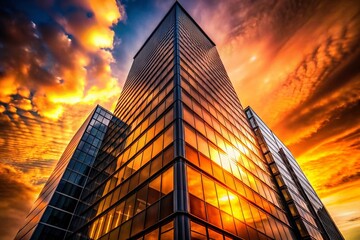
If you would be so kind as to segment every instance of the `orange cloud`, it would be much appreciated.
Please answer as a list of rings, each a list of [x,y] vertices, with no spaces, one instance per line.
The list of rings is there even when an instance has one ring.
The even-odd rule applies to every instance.
[[[5,37],[2,41],[5,56],[0,60],[4,66],[3,72],[0,76],[0,86],[2,90],[0,100],[4,103],[15,103],[14,106],[28,111],[32,110],[43,116],[58,119],[64,111],[63,104],[73,104],[84,103],[89,104],[89,99],[92,103],[102,100],[104,94],[96,95],[96,91],[92,91],[90,96],[86,96],[88,89],[95,89],[99,86],[108,88],[102,91],[110,91],[108,97],[116,97],[121,90],[109,67],[113,60],[110,51],[113,45],[114,33],[110,27],[124,17],[123,7],[114,0],[107,1],[70,1],[63,5],[64,10],[69,4],[80,9],[65,15],[54,13],[54,19],[58,24],[35,23],[15,11],[8,14],[0,20]],[[23,97],[23,101],[14,102],[14,98],[17,94]],[[100,62],[102,67],[97,66],[96,62]],[[112,84],[104,84],[108,80]],[[27,102],[27,107],[23,104]]]
[[[66,32],[74,36],[81,45],[89,51],[95,51],[100,48],[108,48],[112,49],[113,45],[114,33],[110,28],[112,25],[117,23],[120,19],[124,18],[124,8],[117,1],[111,0],[105,1],[93,0],[91,1],[85,1],[73,2],[67,3],[73,7],[76,6],[83,8],[85,11],[78,11],[70,14],[65,17],[58,17],[57,20],[64,27]]]

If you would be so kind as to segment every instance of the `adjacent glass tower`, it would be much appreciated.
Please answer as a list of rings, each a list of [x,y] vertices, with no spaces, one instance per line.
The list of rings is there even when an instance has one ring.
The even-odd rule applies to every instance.
[[[321,239],[322,236],[325,239],[343,239],[343,238],[327,211],[307,179],[293,156],[289,150],[267,126],[255,112],[252,108],[248,107],[245,110],[246,114],[255,133],[259,144],[273,176],[276,184],[284,200],[286,206],[289,210],[291,217],[299,231],[301,237],[305,238]]]
[[[78,204],[79,198],[86,182],[91,169],[110,121],[112,114],[98,105],[91,113],[82,125],[70,142],[64,152],[51,175],[34,204],[32,209],[26,218],[24,226],[19,231],[14,239],[63,239],[67,231],[70,220],[73,218],[75,209]]]
[[[309,220],[312,228],[305,234],[291,210],[290,204],[284,197],[281,187],[275,180],[275,175],[258,142],[257,136],[250,125],[217,52],[215,45],[177,1],[144,44],[136,55],[114,113],[113,124],[109,126],[100,149],[90,171],[67,229],[66,238],[73,239],[235,239],[330,239],[322,225],[317,225],[316,218],[311,223],[312,210],[308,209],[309,219],[301,214],[301,224],[304,219]],[[312,196],[319,204],[313,207],[323,206],[310,186]],[[336,227],[330,227],[338,233]]]

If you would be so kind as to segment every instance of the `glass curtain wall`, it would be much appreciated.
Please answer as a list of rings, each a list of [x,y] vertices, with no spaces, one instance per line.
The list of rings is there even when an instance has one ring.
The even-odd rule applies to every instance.
[[[66,235],[69,223],[74,215],[74,211],[79,201],[80,196],[88,177],[90,170],[93,166],[94,160],[98,152],[111,118],[112,114],[98,105],[85,121],[68,145],[51,175],[34,204],[32,209],[26,219],[24,227],[20,229],[15,239],[63,239]]]
[[[280,192],[283,196],[285,202],[289,209],[290,215],[294,222],[302,238],[325,239],[344,239],[324,207],[324,206],[312,187],[295,159],[289,150],[271,130],[267,126],[255,112],[252,108],[247,107],[245,111],[251,125],[257,137],[264,155],[268,163]]]
[[[173,207],[174,171],[173,163],[174,155],[174,106],[175,102],[174,89],[174,42],[175,14],[173,8],[162,21],[135,57],[122,93],[118,101],[114,115],[126,125],[120,129],[115,129],[118,137],[111,133],[104,139],[103,155],[98,157],[96,161],[98,168],[90,174],[91,180],[87,184],[82,199],[86,204],[83,208],[78,210],[83,217],[82,222],[72,224],[75,226],[84,225],[69,237],[75,239],[126,239],[130,237],[149,236],[172,239],[174,234],[174,228],[171,216],[174,212]]]
[[[264,239],[268,238],[285,239],[291,239],[293,235],[278,193],[273,183],[267,166],[263,158],[236,94],[221,61],[214,44],[183,9],[179,7],[179,36],[181,88],[181,94],[185,142],[185,155],[187,162],[186,173],[187,177],[191,233],[192,238],[199,236],[216,239],[224,237],[251,239]]]

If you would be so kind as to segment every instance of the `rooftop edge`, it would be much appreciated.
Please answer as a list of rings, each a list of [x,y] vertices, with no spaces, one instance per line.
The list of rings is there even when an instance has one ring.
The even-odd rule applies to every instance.
[[[199,29],[210,42],[212,44],[215,46],[217,45],[211,40],[211,39],[204,31],[199,25],[185,9],[177,0],[171,7],[162,19],[149,36],[134,56],[133,58],[134,60],[137,56],[145,46],[146,44],[150,39],[156,31],[161,25],[168,15],[169,15],[173,8],[174,8],[177,6],[181,7],[180,8],[189,18],[195,25],[195,26],[199,28]]]

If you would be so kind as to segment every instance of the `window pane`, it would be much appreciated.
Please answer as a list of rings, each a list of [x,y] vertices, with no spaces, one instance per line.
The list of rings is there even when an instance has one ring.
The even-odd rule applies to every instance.
[[[187,167],[187,173],[188,185],[188,189],[189,193],[194,195],[202,199],[204,199],[203,195],[201,178],[201,174],[197,171],[189,167]]]
[[[109,240],[117,240],[118,239],[119,231],[121,229],[118,228],[116,229],[110,233],[110,235]]]
[[[205,200],[206,202],[211,204],[214,206],[218,207],[218,201],[215,188],[214,182],[208,178],[203,176],[203,184],[204,188]]]
[[[225,172],[224,173],[225,181],[227,186],[232,189],[236,189],[233,176],[232,175],[232,174]]]
[[[186,157],[189,161],[193,163],[197,166],[199,166],[198,154],[197,150],[194,149],[188,145],[185,146],[185,151]]]
[[[112,228],[114,228],[118,226],[119,226],[121,220],[123,215],[123,210],[125,203],[126,202],[121,202],[115,209],[114,221],[113,222]]]
[[[197,139],[196,137],[198,144],[198,150],[202,153],[207,157],[210,157],[209,152],[208,144],[205,138],[201,137],[198,133],[197,135]]]
[[[196,137],[196,136],[195,132],[186,125],[185,126],[185,141],[191,145],[192,146],[196,148],[197,148]]]
[[[211,125],[212,124],[211,117],[207,111],[203,111],[203,115],[204,119],[207,123]]]
[[[196,117],[195,118],[195,126],[197,130],[201,133],[206,136],[205,127],[204,123],[203,122],[200,118]]]
[[[147,185],[143,187],[137,192],[136,198],[135,213],[136,214],[140,212],[146,208],[147,194],[148,187]]]
[[[124,211],[124,215],[122,221],[123,222],[127,220],[133,216],[134,207],[135,203],[135,195],[133,195],[129,197],[126,201]]]
[[[216,183],[216,188],[218,196],[218,198],[221,211],[222,210],[229,214],[232,214],[230,205],[229,200],[228,193],[227,195],[227,190],[221,186],[217,184]]]
[[[200,164],[200,168],[205,171],[211,175],[213,174],[212,171],[211,163],[209,159],[205,157],[201,154],[200,153],[200,158],[199,160]]]
[[[172,193],[171,193],[161,199],[160,214],[160,219],[162,219],[168,216],[173,213],[173,197]]]
[[[202,219],[206,220],[205,207],[205,203],[203,201],[196,197],[191,194],[189,194],[190,208],[190,212],[196,216]]]
[[[172,126],[168,129],[167,129],[164,135],[164,147],[165,147],[170,144],[173,140],[173,126]]]
[[[173,228],[174,226],[174,222],[172,221],[165,224],[166,225],[161,226],[161,233],[163,233]]]
[[[230,192],[228,192],[230,202],[234,217],[239,219],[240,220],[244,221],[243,215],[238,196]]]
[[[213,144],[209,144],[210,153],[210,157],[212,161],[213,161],[219,165],[221,166],[221,163],[219,154],[218,150]]]
[[[134,163],[132,167],[134,171],[138,170],[140,167],[141,166],[142,154],[138,154],[133,161]]]
[[[191,222],[191,231],[194,231],[201,234],[206,235],[206,230],[205,226],[198,224],[192,221]]]
[[[221,167],[220,167],[216,164],[212,164],[213,172],[214,177],[219,180],[219,181],[224,182],[224,180],[223,171]]]
[[[249,238],[246,226],[245,224],[235,218],[234,221],[235,219],[235,224],[237,232],[237,235],[242,238],[245,239],[249,239]]]
[[[164,152],[163,155],[163,166],[167,165],[169,162],[173,160],[174,156],[173,150],[174,150],[173,146],[168,147]]]
[[[138,233],[144,229],[145,212],[143,212],[139,214],[134,217],[132,227],[131,234],[132,236]]]
[[[150,182],[149,186],[148,195],[148,202],[151,204],[158,200],[160,197],[160,186],[161,180],[160,176]]]
[[[162,193],[165,195],[172,191],[173,191],[173,169],[172,167],[162,174]]]
[[[162,152],[163,146],[163,135],[161,135],[161,136],[157,138],[153,144],[153,148],[152,157],[155,157],[161,150]]]
[[[194,240],[207,240],[207,239],[206,235],[200,234],[196,232],[191,231],[191,239]]]
[[[249,205],[245,200],[241,199],[240,200],[241,204],[243,213],[246,223],[250,225],[251,226],[255,227],[253,220],[252,214],[251,214]]]
[[[224,213],[226,212],[221,211],[221,215],[223,226],[224,229],[234,234],[236,234],[236,231],[233,218],[230,214]]]
[[[192,113],[185,107],[182,109],[184,109],[184,113],[183,111],[184,116],[184,120],[188,122],[190,125],[194,127],[195,126],[194,123],[194,117]]]
[[[173,230],[169,230],[171,231],[168,231],[164,233],[162,233],[160,239],[163,240],[173,240],[174,238],[174,234]]]
[[[219,209],[212,206],[213,205],[206,204],[206,207],[208,219],[209,222],[220,228],[222,228],[221,220],[220,217],[220,213]]]
[[[182,96],[181,96],[183,101],[188,107],[192,108],[192,102],[190,98],[189,98],[187,94],[185,94],[182,90]]]
[[[161,169],[162,165],[162,155],[159,155],[159,156],[152,160],[151,164],[150,175],[152,175],[157,172],[157,171]]]
[[[211,229],[208,229],[209,237],[210,240],[219,240],[223,239],[223,235]]]
[[[173,110],[171,109],[170,111],[166,113],[165,118],[165,126],[167,126],[173,119]],[[167,103],[167,107],[168,107],[170,103]]]
[[[119,240],[124,240],[129,238],[130,232],[131,223],[132,221],[130,220],[128,221],[121,226],[121,228],[119,236]]]
[[[152,147],[151,145],[149,146],[144,150],[142,163],[143,165],[147,163],[151,158]]]
[[[148,164],[147,166],[143,168],[140,172],[139,183],[140,184],[146,180],[149,176],[150,169],[150,165]]]
[[[144,240],[158,240],[159,233],[159,229],[158,228],[149,233],[144,236]]]
[[[159,214],[158,215],[159,209],[159,203],[157,203],[147,208],[146,213],[146,215],[145,228],[149,227],[157,223]]]

